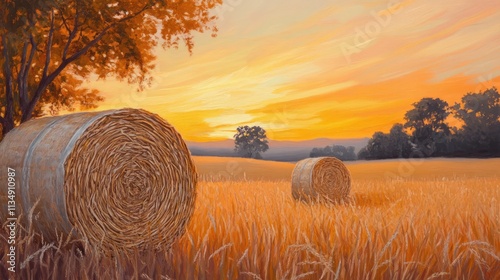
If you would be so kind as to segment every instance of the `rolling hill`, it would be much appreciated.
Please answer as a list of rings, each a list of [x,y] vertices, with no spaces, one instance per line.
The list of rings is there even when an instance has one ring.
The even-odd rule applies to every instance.
[[[329,145],[333,145],[354,146],[356,152],[358,151],[368,143],[368,138],[350,139],[334,139],[321,138],[317,139],[300,141],[287,141],[269,140],[269,150],[262,154],[264,160],[268,160],[290,162],[297,161],[309,157],[309,154],[313,148],[322,147]],[[193,156],[208,156],[231,157],[237,157],[237,155],[234,151],[234,142],[231,138],[226,140],[209,142],[186,142]]]
[[[491,159],[435,158],[429,159],[398,159],[367,161],[363,160],[350,162],[344,162],[349,170],[354,181],[361,180],[387,180],[388,182],[394,179],[410,179],[415,180],[430,179],[440,181],[474,178],[474,180],[482,180],[488,177],[500,178],[497,170],[500,163],[500,159],[496,158]],[[202,178],[210,178],[234,180],[290,180],[293,169],[295,165],[292,163],[239,158],[209,157],[194,156],[193,158],[198,172]]]

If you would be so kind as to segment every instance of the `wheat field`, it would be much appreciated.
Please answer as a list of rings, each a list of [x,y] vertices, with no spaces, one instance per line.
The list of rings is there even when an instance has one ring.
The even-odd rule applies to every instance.
[[[202,179],[199,185],[195,212],[185,234],[170,250],[141,252],[108,258],[98,254],[76,240],[63,238],[58,242],[50,243],[37,241],[36,233],[29,229],[21,229],[18,233],[18,270],[15,275],[6,271],[6,242],[0,249],[0,278],[13,277],[24,279],[352,279],[500,279],[500,159],[478,160],[454,160],[442,159],[413,162],[401,161],[358,162],[347,165],[353,177],[351,204],[335,205],[306,204],[294,201],[291,196],[290,174],[294,164],[222,158],[194,158]],[[5,226],[0,234],[6,239]]]

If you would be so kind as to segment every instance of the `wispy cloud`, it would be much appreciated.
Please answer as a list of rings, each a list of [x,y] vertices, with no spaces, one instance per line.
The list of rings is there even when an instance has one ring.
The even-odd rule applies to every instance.
[[[451,102],[457,101],[464,94],[475,89],[478,77],[487,76],[495,80],[500,74],[500,35],[500,6],[496,1],[418,0],[351,1],[293,0],[255,1],[243,0],[233,9],[224,13],[224,20],[219,23],[220,31],[217,38],[203,35],[197,36],[194,54],[190,57],[184,49],[158,51],[157,84],[134,101],[136,105],[160,114],[174,124],[186,139],[197,140],[231,137],[238,124],[257,124],[273,128],[272,137],[278,139],[305,139],[319,137],[356,137],[369,136],[376,130],[388,130],[393,122],[400,122],[410,104],[425,96],[438,96]],[[108,98],[103,108],[127,106],[131,101],[120,97],[131,93],[130,86],[111,81],[94,83]],[[286,121],[276,122],[278,112],[286,111]],[[347,59],[345,46],[355,47]],[[393,11],[387,8],[392,6],[399,8]]]

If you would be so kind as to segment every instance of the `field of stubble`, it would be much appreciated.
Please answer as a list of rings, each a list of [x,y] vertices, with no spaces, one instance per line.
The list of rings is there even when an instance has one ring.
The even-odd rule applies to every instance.
[[[296,202],[291,198],[289,178],[293,164],[218,158],[195,158],[202,180],[199,184],[196,210],[185,235],[171,250],[158,253],[145,253],[111,259],[103,257],[88,250],[82,255],[78,249],[62,250],[64,243],[40,245],[34,242],[29,230],[21,230],[18,250],[22,268],[15,275],[23,279],[301,279],[500,279],[500,160],[427,160],[423,162],[389,161],[359,162],[347,165],[353,177],[352,191],[353,203],[346,205],[310,205]],[[0,279],[7,275],[5,262],[6,242],[0,249]],[[5,237],[5,228],[0,233]]]

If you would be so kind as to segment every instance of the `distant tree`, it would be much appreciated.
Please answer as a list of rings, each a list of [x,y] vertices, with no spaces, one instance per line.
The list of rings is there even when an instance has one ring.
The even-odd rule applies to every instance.
[[[500,95],[495,87],[493,87],[482,92],[474,93],[468,93],[462,97],[461,104],[456,103],[453,107],[455,117],[463,121],[464,123],[463,127],[458,130],[458,134],[460,145],[462,150],[471,155],[500,155]]]
[[[259,126],[241,126],[237,128],[237,133],[233,136],[235,143],[235,150],[240,156],[248,158],[252,158],[261,159],[262,157],[260,153],[268,150],[269,148],[266,132],[264,129]]]
[[[448,103],[438,98],[422,98],[419,102],[413,103],[414,108],[405,114],[405,118],[406,122],[404,127],[412,130],[412,135],[411,140],[423,154],[425,156],[433,156],[438,149],[437,145],[440,144],[442,145],[450,134],[450,129],[445,121],[450,113],[449,110]]]
[[[368,158],[371,159],[383,159],[390,158],[392,151],[391,153],[390,139],[389,134],[388,134],[381,132],[375,132],[372,137],[369,141],[366,148],[367,152],[369,156]]]
[[[344,161],[352,161],[357,159],[356,155],[354,151],[356,149],[352,146],[347,147],[340,145],[333,145],[331,151],[332,149],[332,155],[335,157],[340,159]]]
[[[310,157],[321,157],[322,155],[322,149],[320,148],[313,148],[311,152],[310,153]]]
[[[412,147],[409,136],[406,133],[402,124],[394,124],[389,133],[378,132],[374,133],[371,139],[369,139],[367,146],[360,150],[357,156],[358,159],[377,159],[400,158],[406,158],[410,156],[412,151]]]
[[[412,151],[412,147],[410,142],[410,138],[404,130],[404,125],[397,123],[399,124],[394,124],[390,131],[389,136],[389,150],[390,158],[408,158]]]
[[[357,158],[357,156],[355,152],[355,147],[353,146],[348,146],[347,148],[346,157],[347,159],[345,160],[356,160]]]
[[[323,148],[313,148],[311,152],[310,153],[310,157],[335,157],[343,161],[350,161],[358,159],[355,153],[355,147],[351,146],[347,147],[340,145],[333,145],[331,146],[327,146]]]
[[[257,159],[263,159],[262,155],[259,153],[255,153],[254,157],[252,158]]]
[[[389,133],[375,132],[366,147],[360,150],[357,156],[360,159],[406,158],[411,156],[414,151],[419,157],[442,156],[500,156],[500,95],[496,87],[491,88],[477,93],[468,93],[462,98],[462,102],[451,107],[444,101],[438,98],[424,98],[413,104],[414,108],[405,114],[406,124],[394,124]],[[449,127],[445,120],[453,112],[455,117],[464,123],[463,128]],[[411,136],[406,133],[405,127],[412,131]]]
[[[322,150],[322,156],[333,156],[333,154],[332,147],[328,146],[325,146]]]
[[[357,155],[357,159],[359,160],[363,160],[370,159],[370,155],[367,149],[367,147],[362,147],[364,148],[361,148]]]

